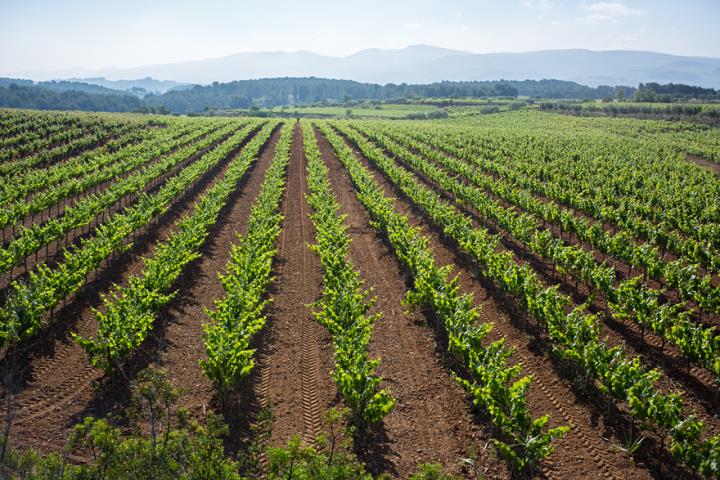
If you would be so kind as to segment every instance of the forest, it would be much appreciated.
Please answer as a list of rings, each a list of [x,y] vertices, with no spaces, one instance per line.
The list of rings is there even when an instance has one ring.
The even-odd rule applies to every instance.
[[[182,114],[203,112],[209,109],[239,109],[253,106],[268,107],[287,105],[301,105],[325,101],[337,102],[355,100],[395,100],[424,97],[431,98],[465,97],[476,98],[524,96],[557,99],[598,99],[620,96],[632,96],[636,90],[632,87],[610,86],[590,87],[573,82],[557,80],[489,81],[455,82],[446,81],[429,84],[392,84],[382,85],[345,80],[310,78],[276,78],[235,81],[175,90],[159,95],[150,94],[141,99],[132,94],[84,83],[63,81],[34,83],[28,80],[0,79],[0,107],[27,108],[46,110],[125,111],[155,111],[162,106],[172,113]]]

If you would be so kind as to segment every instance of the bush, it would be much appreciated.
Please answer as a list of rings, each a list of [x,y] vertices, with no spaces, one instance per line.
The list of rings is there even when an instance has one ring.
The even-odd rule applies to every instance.
[[[364,467],[350,450],[351,442],[351,432],[344,426],[346,413],[332,408],[325,415],[323,420],[327,431],[318,435],[315,442],[317,447],[302,445],[298,436],[294,436],[286,447],[268,448],[269,466],[269,479],[300,480],[372,480],[372,476],[365,471]]]
[[[421,465],[416,473],[411,476],[409,480],[457,480],[454,476],[444,473],[441,465],[437,464],[429,464],[425,465]]]
[[[9,447],[0,467],[0,477],[15,480],[94,480],[134,478],[150,478],[154,480],[195,479],[240,480],[238,464],[224,454],[223,438],[227,433],[227,428],[219,417],[211,414],[204,426],[188,419],[187,411],[175,408],[181,392],[171,386],[163,370],[149,368],[141,373],[133,389],[133,406],[130,412],[134,434],[126,435],[103,419],[88,417],[71,431],[66,451],[90,459],[86,465],[72,465],[62,456],[53,453],[43,457],[32,451],[18,452]],[[144,434],[144,426],[149,426],[149,432]]]

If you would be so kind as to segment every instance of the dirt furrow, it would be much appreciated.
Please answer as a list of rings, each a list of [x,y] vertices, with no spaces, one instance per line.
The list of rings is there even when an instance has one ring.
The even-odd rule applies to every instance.
[[[697,367],[686,369],[687,359],[671,344],[663,344],[662,338],[650,331],[642,332],[642,328],[635,322],[629,319],[619,320],[612,317],[612,313],[604,296],[599,295],[592,304],[593,311],[599,313],[604,320],[603,333],[609,337],[613,345],[628,342],[637,355],[641,356],[651,368],[659,367],[674,381],[678,382],[687,390],[693,394],[693,402],[697,401],[697,406],[702,409],[707,420],[717,411],[714,379],[707,370]],[[492,234],[499,233],[502,237],[501,245],[513,254],[518,263],[528,263],[536,270],[546,285],[559,284],[563,292],[571,296],[579,304],[585,302],[591,293],[590,287],[571,275],[560,274],[554,269],[552,261],[537,254],[518,241],[505,229],[494,221],[487,218],[471,206],[463,206],[456,196],[444,189],[409,165],[396,155],[386,151],[397,162],[414,174],[427,187],[435,191],[451,203],[456,204],[458,209],[472,219],[475,226],[488,229]],[[676,387],[667,384],[668,391]]]
[[[230,137],[231,133],[229,133],[198,152],[183,159],[166,172],[151,180],[144,186],[136,192],[122,197],[101,213],[97,215],[86,225],[72,230],[26,257],[25,263],[15,267],[11,271],[0,274],[0,289],[6,289],[11,282],[20,278],[24,278],[35,266],[41,263],[45,263],[51,266],[58,260],[62,258],[62,252],[68,245],[78,245],[81,239],[93,234],[94,228],[105,221],[112,214],[134,203],[141,193],[151,194],[159,190],[166,181]]]
[[[261,391],[265,390],[264,402],[271,409],[274,420],[272,428],[272,441],[276,444],[284,443],[295,434],[300,434],[304,441],[311,442],[320,428],[322,412],[337,403],[335,386],[329,373],[333,365],[332,350],[329,335],[315,320],[308,305],[320,298],[322,274],[319,262],[306,245],[314,241],[314,229],[308,215],[306,175],[306,163],[299,128],[296,124],[288,173],[288,184],[282,204],[283,220],[278,252],[276,257],[277,275],[271,294],[273,301],[269,309],[267,332],[269,337],[268,346],[260,361],[262,370]]]
[[[425,318],[420,312],[407,311],[403,302],[406,291],[406,278],[392,253],[371,225],[368,213],[357,199],[350,179],[333,153],[326,139],[318,135],[321,154],[330,171],[330,180],[351,235],[350,256],[354,266],[377,297],[373,312],[380,311],[383,315],[374,326],[370,352],[372,357],[382,359],[377,372],[398,402],[393,412],[384,419],[381,431],[363,441],[357,450],[371,472],[386,472],[406,478],[422,463],[440,463],[453,473],[467,477],[471,472],[461,459],[470,457],[472,451],[485,453],[475,460],[476,466],[491,478],[502,478],[508,475],[505,466],[484,449],[491,438],[486,425],[475,422],[463,390],[452,378]]]
[[[213,226],[201,251],[201,258],[190,265],[177,282],[178,294],[161,314],[161,322],[165,327],[157,349],[155,362],[166,369],[173,385],[182,388],[186,394],[181,399],[182,404],[194,417],[201,418],[212,405],[219,412],[222,408],[221,399],[215,398],[212,384],[200,367],[199,361],[206,358],[202,337],[204,324],[210,322],[205,310],[213,308],[215,300],[222,298],[225,294],[220,282],[219,275],[225,272],[232,245],[237,243],[238,236],[246,233],[246,223],[253,204],[259,192],[267,170],[274,156],[275,145],[281,133],[278,128],[266,144],[260,156],[230,197],[220,214],[218,222]],[[243,398],[253,404],[228,403],[226,410],[226,418],[233,432],[239,432],[248,420],[240,410],[256,411],[254,398]]]
[[[397,198],[396,203],[398,210],[409,217],[413,225],[421,228],[426,236],[439,264],[455,264],[462,291],[474,294],[475,301],[481,305],[481,317],[484,322],[491,322],[496,326],[490,334],[491,340],[504,337],[508,345],[514,347],[513,361],[522,361],[525,374],[533,374],[535,380],[528,393],[528,403],[534,415],[550,414],[550,425],[570,424],[571,430],[564,439],[557,442],[557,449],[543,464],[545,475],[555,478],[587,478],[589,472],[595,472],[600,468],[605,478],[651,478],[652,473],[640,466],[636,466],[620,449],[623,439],[613,437],[604,421],[604,417],[597,414],[594,408],[577,395],[569,381],[560,372],[549,356],[549,347],[523,325],[524,321],[516,317],[502,296],[490,285],[477,279],[473,270],[455,248],[451,246],[412,203],[369,162],[353,148],[360,159],[370,170],[387,195]],[[545,385],[545,391],[538,386]]]
[[[151,255],[157,242],[167,238],[175,220],[192,211],[195,201],[220,178],[236,153],[221,161],[220,168],[213,168],[203,178],[176,200],[172,208],[145,230],[129,251],[117,257],[91,275],[88,284],[65,303],[55,315],[55,322],[41,339],[17,359],[19,370],[14,377],[14,384],[7,386],[14,391],[15,417],[12,433],[14,441],[19,446],[36,448],[42,451],[61,450],[68,428],[87,415],[107,415],[126,407],[129,391],[126,379],[120,373],[104,379],[101,372],[90,367],[85,352],[72,340],[71,331],[87,338],[96,335],[97,327],[93,310],[102,306],[101,294],[111,288],[113,283],[124,284],[131,275],[142,270],[142,256]],[[150,360],[144,353],[148,348],[145,344],[125,368],[125,374],[130,377]],[[150,345],[164,336],[164,325],[157,325],[146,344]],[[1,366],[7,370],[11,363],[9,358],[5,358]]]

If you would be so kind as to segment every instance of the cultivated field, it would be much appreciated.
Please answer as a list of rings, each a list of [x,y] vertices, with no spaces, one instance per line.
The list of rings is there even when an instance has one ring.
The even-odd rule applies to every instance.
[[[229,428],[224,445],[230,456],[252,445],[262,411],[273,414],[266,443],[283,446],[294,434],[310,445],[323,429],[322,416],[330,407],[347,407],[354,451],[369,472],[407,478],[423,463],[436,463],[461,478],[691,478],[720,476],[720,132],[705,125],[624,118],[576,117],[530,109],[474,115],[472,106],[459,106],[442,120],[222,118],[0,111],[0,335],[4,426],[16,448],[62,452],[70,429],[86,416],[105,417],[122,429],[135,378],[149,364],[165,368],[191,418],[202,421],[209,411],[221,412]],[[407,108],[356,111],[361,116],[407,116]],[[318,108],[309,113],[343,115],[343,110]],[[436,111],[436,106],[415,106],[413,111]]]

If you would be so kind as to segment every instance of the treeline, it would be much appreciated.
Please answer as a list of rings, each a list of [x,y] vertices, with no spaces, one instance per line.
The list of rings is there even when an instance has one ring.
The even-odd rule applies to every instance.
[[[13,84],[20,86],[33,86],[34,84],[33,80],[22,79],[17,79],[4,77],[0,77],[0,87],[7,87]]]
[[[45,81],[36,83],[35,85],[41,88],[57,91],[80,91],[85,93],[111,95],[128,95],[131,93],[112,89],[101,86],[82,82],[78,82],[58,80],[51,81]]]
[[[688,85],[671,83],[667,84],[660,84],[652,82],[650,83],[641,83],[635,96],[635,101],[646,102],[667,102],[696,99],[701,100],[715,100],[720,99],[720,92],[714,89]]]
[[[518,95],[536,98],[561,99],[602,99],[610,97],[629,97],[635,94],[636,88],[628,86],[611,86],[603,85],[596,87],[591,87],[570,81],[546,79],[540,80],[507,81],[507,83],[518,90]]]
[[[618,95],[621,90],[631,96],[636,89],[629,87],[613,87],[605,86],[594,88],[567,81],[551,80],[449,82],[445,81],[429,84],[390,84],[384,85],[309,77],[305,78],[280,78],[238,81],[226,83],[214,83],[208,86],[196,86],[186,90],[169,92],[162,95],[148,95],[144,100],[150,105],[165,105],[175,113],[199,113],[209,109],[236,109],[257,106],[270,107],[286,105],[314,103],[324,101],[377,100],[391,100],[426,97],[434,98],[465,97],[483,98],[488,97],[516,97],[520,95],[543,98],[595,99]]]
[[[710,118],[716,119],[720,118],[720,108],[703,108],[703,106],[698,104],[684,104],[680,103],[667,105],[661,105],[629,103],[622,102],[612,103],[590,104],[563,102],[543,102],[538,107],[543,110],[556,110],[579,114],[584,112],[593,113],[603,113],[613,115],[630,115],[634,114],[651,115],[694,116],[704,116]]]
[[[100,94],[90,93],[76,90],[58,91],[38,86],[22,86],[12,82],[7,87],[0,86],[0,107],[11,108],[23,108],[45,110],[72,110],[93,111],[126,112],[138,110],[144,106],[142,101],[133,95]]]
[[[149,113],[175,113],[179,114],[200,113],[210,110],[245,109],[255,107],[271,107],[287,105],[302,105],[326,102],[337,103],[361,100],[382,101],[401,101],[422,98],[437,98],[439,102],[451,99],[496,97],[513,98],[520,96],[535,98],[588,100],[597,99],[633,99],[644,102],[665,101],[691,98],[712,99],[720,96],[716,90],[677,84],[660,85],[656,83],[640,84],[639,88],[624,86],[607,86],[591,87],[568,81],[555,80],[489,81],[455,82],[446,81],[429,84],[389,84],[385,85],[309,77],[305,78],[280,78],[234,81],[171,91],[164,94],[150,94],[142,99],[103,87],[84,83],[67,81],[40,82],[36,84],[30,80],[0,78],[0,107],[70,110],[107,111],[133,111]]]
[[[280,78],[236,81],[222,84],[216,82],[208,86],[198,86],[185,90],[168,92],[162,95],[149,95],[144,100],[149,104],[165,104],[172,112],[187,113],[200,113],[210,108],[217,109],[229,109],[248,108],[252,106],[271,107],[286,105],[300,105],[326,101],[345,102],[355,100],[389,100],[413,97],[444,97],[453,96],[476,97],[514,97],[518,95],[517,90],[504,82],[442,82],[424,85],[394,84],[383,85],[357,82],[349,80],[335,80],[310,77],[311,78]]]

